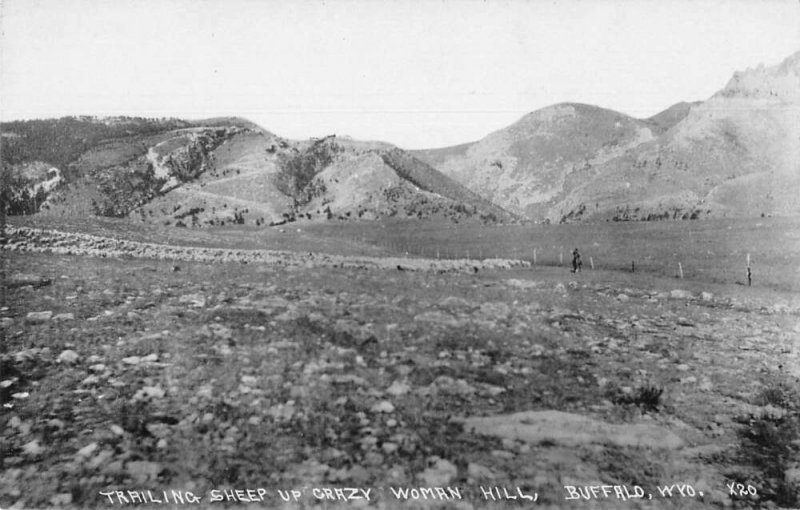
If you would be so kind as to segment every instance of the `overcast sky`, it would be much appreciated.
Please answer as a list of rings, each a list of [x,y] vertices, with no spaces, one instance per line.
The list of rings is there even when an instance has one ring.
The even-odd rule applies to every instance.
[[[52,117],[72,114],[201,117],[232,115],[247,117],[279,135],[294,138],[334,134],[389,141],[406,148],[436,147],[476,140],[532,111],[563,100],[598,105],[638,117],[648,117],[677,102],[706,99],[726,84],[733,72],[760,64],[773,65],[800,49],[800,0],[648,1],[616,0],[585,1],[459,0],[418,1],[160,0],[0,0],[2,23],[0,75],[0,114],[3,120]]]

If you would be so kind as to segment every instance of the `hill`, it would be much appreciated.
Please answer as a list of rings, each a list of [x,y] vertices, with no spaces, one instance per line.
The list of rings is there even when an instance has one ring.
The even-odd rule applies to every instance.
[[[3,124],[1,129],[10,149],[4,152],[5,187],[2,209],[12,215],[40,213],[47,216],[70,217],[106,216],[132,219],[139,222],[186,227],[221,226],[228,224],[272,225],[297,220],[349,220],[388,217],[444,218],[459,221],[474,219],[485,222],[512,221],[514,217],[420,161],[389,144],[332,137],[302,141],[285,140],[244,119],[226,117],[196,121],[82,117],[44,121],[26,121]],[[46,143],[56,137],[58,150]]]
[[[796,198],[800,192],[800,118],[797,114],[800,103],[800,52],[777,66],[767,68],[761,67],[735,74],[726,87],[704,102],[690,108],[686,117],[654,140],[636,147],[625,154],[598,167],[592,179],[575,188],[550,210],[550,219],[569,217],[582,210],[591,211],[590,217],[629,219],[706,217],[749,217],[800,213],[800,205]]]
[[[620,113],[588,105],[563,103],[530,113],[511,126],[493,133],[478,142],[442,149],[418,151],[413,154],[487,199],[513,212],[532,218],[545,217],[552,205],[567,194],[593,167],[622,154],[628,149],[655,138],[652,130],[644,123]]]
[[[277,153],[279,172],[277,178],[279,188],[293,199],[293,208],[289,219],[298,218],[314,219],[322,216],[328,219],[376,219],[382,217],[429,219],[442,218],[458,221],[475,219],[485,222],[512,221],[515,217],[404,151],[386,143],[357,141],[331,136],[293,146]]]
[[[532,219],[561,222],[594,219],[620,220],[687,219],[709,216],[740,217],[800,213],[800,205],[795,198],[800,190],[800,115],[800,52],[774,67],[760,67],[735,74],[726,87],[709,99],[699,103],[680,103],[648,119],[635,119],[613,111],[586,105],[560,104],[531,113],[513,125],[491,134],[478,142],[447,148],[414,152],[416,156],[499,205]]]

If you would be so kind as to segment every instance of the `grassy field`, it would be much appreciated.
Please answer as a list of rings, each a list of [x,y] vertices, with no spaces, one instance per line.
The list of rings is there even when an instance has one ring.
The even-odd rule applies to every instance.
[[[664,222],[631,222],[561,225],[540,225],[484,226],[425,224],[406,222],[375,224],[336,224],[311,227],[309,231],[324,237],[343,238],[428,257],[461,258],[489,258],[494,257],[517,258],[533,261],[535,249],[537,265],[558,266],[570,267],[572,250],[578,247],[586,270],[590,269],[590,258],[597,269],[629,271],[634,262],[636,271],[648,274],[678,278],[678,262],[682,267],[685,279],[713,283],[745,283],[746,256],[750,254],[754,285],[786,290],[800,290],[800,218],[767,218],[755,220],[723,220]]]
[[[145,226],[129,220],[94,219],[90,221],[40,220],[35,217],[11,218],[11,224],[29,225],[168,244],[299,251],[317,251],[350,255],[389,255],[406,254],[430,258],[516,258],[533,261],[535,249],[537,265],[570,267],[570,252],[577,247],[581,252],[585,270],[590,270],[592,261],[596,269],[630,272],[633,264],[637,273],[678,278],[680,262],[685,279],[715,284],[746,284],[746,260],[749,253],[754,286],[787,291],[800,291],[800,217],[662,222],[632,222],[560,225],[525,225],[489,226],[443,222],[390,221],[374,222],[295,222],[279,227],[236,226],[217,229],[189,229]]]

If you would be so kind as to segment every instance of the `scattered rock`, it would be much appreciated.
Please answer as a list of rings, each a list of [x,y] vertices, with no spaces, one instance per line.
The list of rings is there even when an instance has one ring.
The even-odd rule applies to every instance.
[[[258,378],[250,375],[245,375],[241,377],[241,381],[245,386],[252,387],[256,386],[258,383]]]
[[[448,376],[440,376],[427,387],[419,389],[418,393],[422,395],[435,395],[439,394],[468,396],[476,393],[476,389],[470,385],[463,379],[456,380]]]
[[[397,443],[388,441],[383,443],[381,447],[384,452],[388,455],[389,455],[395,452],[399,449],[399,445]]]
[[[31,286],[37,288],[49,285],[52,283],[52,279],[47,278],[43,276],[25,273],[16,273],[9,276],[4,283],[6,287],[10,289],[27,286]]]
[[[39,443],[36,439],[23,445],[22,448],[23,453],[29,456],[37,456],[43,453],[45,450]]]
[[[443,299],[438,303],[440,307],[447,308],[470,308],[474,305],[467,300],[463,298],[454,296],[450,296]]]
[[[509,460],[514,458],[514,453],[506,450],[500,450],[496,449],[491,451],[490,454],[494,457],[506,460]]]
[[[418,475],[427,487],[443,487],[449,485],[451,481],[455,479],[458,473],[457,467],[446,459],[442,459],[438,457],[432,457],[428,459],[428,468]]]
[[[395,380],[389,388],[387,388],[386,393],[395,397],[404,395],[408,393],[412,388],[406,383],[399,380]]]
[[[110,449],[105,449],[99,453],[86,464],[91,469],[96,469],[101,466],[105,465],[114,455],[113,451]]]
[[[98,444],[95,442],[93,442],[82,448],[77,452],[77,456],[83,458],[87,458],[98,448]]]
[[[49,321],[53,315],[52,311],[40,311],[38,312],[29,312],[26,316],[26,321],[30,323],[39,323]]]
[[[53,496],[49,499],[50,504],[55,507],[71,505],[73,499],[71,493],[61,493]]]
[[[395,408],[391,402],[385,400],[380,402],[379,402],[372,406],[371,412],[376,413],[390,413],[394,412]]]
[[[136,483],[142,484],[156,480],[163,468],[159,463],[144,461],[132,461],[127,463],[125,467],[128,474],[133,478]]]
[[[206,306],[206,297],[199,293],[193,293],[184,295],[179,298],[178,302],[184,304],[188,304],[193,307],[201,308]]]
[[[453,316],[447,313],[439,311],[428,311],[430,312],[425,312],[414,317],[415,322],[429,323],[443,326],[454,327],[458,326],[462,323]]]
[[[79,355],[74,351],[69,349],[64,351],[57,357],[57,362],[61,363],[70,364],[74,363],[79,359]]]
[[[267,414],[277,421],[286,421],[292,418],[295,413],[295,407],[291,404],[277,404],[272,406],[267,410]]]
[[[165,397],[165,391],[159,386],[145,386],[137,391],[134,395],[132,400],[135,402],[140,401],[152,399],[159,399]]]
[[[214,336],[222,340],[228,340],[232,338],[232,331],[227,327],[221,324],[215,323],[211,323],[208,327]]]
[[[89,386],[98,384],[100,380],[98,376],[93,374],[87,377],[82,381],[81,382],[82,385]]]
[[[535,288],[539,286],[539,282],[529,280],[511,279],[507,279],[503,281],[507,286],[519,288],[524,289]]]
[[[671,291],[669,295],[671,299],[691,299],[693,296],[691,292],[684,290],[679,289],[675,289]]]
[[[610,444],[622,447],[638,447],[658,449],[677,449],[683,447],[684,441],[668,430],[649,424],[628,424],[620,425],[610,424],[583,416],[559,411],[549,410],[547,411],[533,411],[487,417],[476,417],[468,418],[463,421],[465,430],[472,430],[476,433],[503,438],[514,439],[536,444],[545,443],[553,443],[568,446],[575,446],[583,444]]]
[[[482,465],[475,463],[469,463],[467,470],[469,478],[473,480],[491,480],[495,478],[495,474],[488,468]]]

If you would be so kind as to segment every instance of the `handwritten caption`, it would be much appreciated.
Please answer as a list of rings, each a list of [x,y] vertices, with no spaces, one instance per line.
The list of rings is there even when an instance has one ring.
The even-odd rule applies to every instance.
[[[482,499],[486,501],[499,501],[525,503],[539,502],[539,493],[520,487],[481,486],[472,489],[451,486],[439,487],[389,487],[373,488],[351,487],[310,487],[279,489],[253,488],[234,489],[230,488],[216,489],[200,494],[184,490],[156,490],[148,489],[99,491],[99,495],[112,505],[190,505],[204,503],[272,503],[277,502],[296,503],[307,499],[342,502],[371,501],[386,498],[417,501],[424,500],[456,501],[466,499]],[[590,485],[586,486],[564,485],[561,497],[569,501],[609,499],[620,501],[683,498],[704,498],[704,492],[689,484],[677,483],[657,486],[651,491],[637,485]],[[732,482],[727,484],[727,495],[736,498],[758,498],[758,490],[755,486]]]

